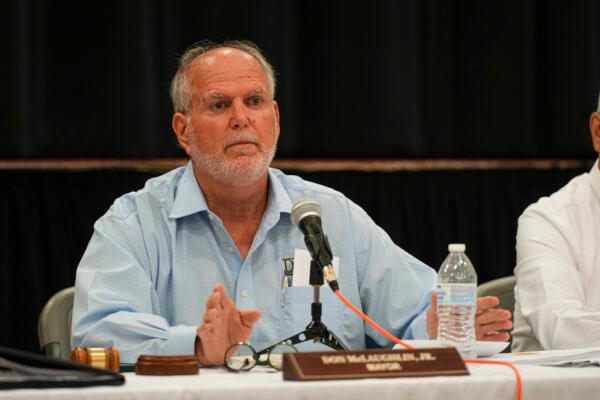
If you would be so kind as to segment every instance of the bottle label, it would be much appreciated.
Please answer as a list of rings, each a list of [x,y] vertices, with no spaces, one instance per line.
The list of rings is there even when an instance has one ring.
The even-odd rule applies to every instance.
[[[450,284],[452,283],[446,283],[437,285],[437,300],[438,304],[474,305],[476,302],[476,285],[472,284],[462,283]]]

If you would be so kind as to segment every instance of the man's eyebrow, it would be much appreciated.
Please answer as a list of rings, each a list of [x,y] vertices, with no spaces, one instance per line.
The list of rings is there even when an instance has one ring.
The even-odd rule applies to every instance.
[[[252,96],[265,93],[266,91],[261,87],[259,87],[252,90],[248,93],[248,96]]]
[[[205,103],[214,100],[225,100],[229,99],[229,97],[223,94],[219,93],[211,93],[201,99],[205,102]]]
[[[228,100],[231,98],[230,97],[221,93],[215,92],[214,93],[210,93],[201,99],[205,103],[216,100]],[[266,93],[265,89],[261,87],[260,87],[250,90],[246,96],[249,97]]]

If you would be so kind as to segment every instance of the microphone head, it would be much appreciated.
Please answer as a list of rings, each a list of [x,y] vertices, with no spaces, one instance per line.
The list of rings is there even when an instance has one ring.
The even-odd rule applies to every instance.
[[[292,207],[291,214],[291,220],[294,225],[298,225],[299,222],[305,217],[309,215],[315,215],[320,217],[321,213],[321,207],[312,199],[307,197],[303,197],[295,201]]]

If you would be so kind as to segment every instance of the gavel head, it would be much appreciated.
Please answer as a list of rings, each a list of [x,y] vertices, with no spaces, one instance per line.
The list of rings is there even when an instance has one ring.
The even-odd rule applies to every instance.
[[[71,360],[77,363],[91,366],[95,368],[106,369],[118,373],[120,369],[120,360],[118,350],[114,348],[82,348],[76,347],[71,354]]]

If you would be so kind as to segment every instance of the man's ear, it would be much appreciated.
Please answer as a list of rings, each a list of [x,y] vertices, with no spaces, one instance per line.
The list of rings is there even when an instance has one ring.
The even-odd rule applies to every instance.
[[[280,132],[280,116],[278,108],[278,104],[274,99],[273,101],[274,113],[275,113],[277,128],[277,136],[276,141],[278,140]]]
[[[187,135],[187,118],[185,114],[179,112],[175,112],[172,119],[172,127],[174,132],[181,147],[185,150],[188,155],[190,154],[190,146],[189,139]]]
[[[594,111],[591,115],[589,122],[591,136],[594,148],[596,152],[600,154],[600,113]]]

